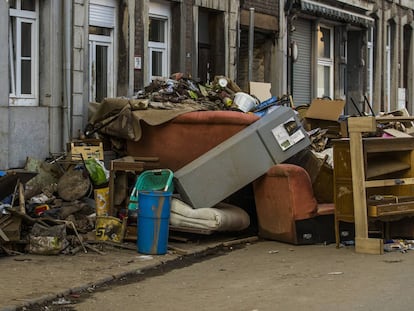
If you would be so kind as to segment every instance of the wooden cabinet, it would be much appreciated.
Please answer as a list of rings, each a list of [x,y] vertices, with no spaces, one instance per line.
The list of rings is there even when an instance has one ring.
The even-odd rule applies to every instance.
[[[369,239],[368,232],[368,222],[372,220],[380,220],[386,222],[399,219],[410,214],[414,214],[414,138],[380,138],[376,137],[364,138],[359,135],[365,131],[357,130],[357,135],[350,134],[350,139],[333,140],[334,180],[335,224],[337,247],[339,243],[339,221],[355,222],[356,230],[356,245],[359,239],[361,252],[374,253],[382,253],[382,239],[372,243],[374,239]],[[350,131],[352,127],[351,122]]]

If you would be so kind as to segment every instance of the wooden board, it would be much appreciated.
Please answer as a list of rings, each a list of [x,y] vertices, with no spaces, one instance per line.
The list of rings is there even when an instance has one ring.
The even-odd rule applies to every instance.
[[[414,215],[414,201],[408,201],[410,202],[391,203],[385,204],[369,205],[368,208],[368,216],[373,217],[377,217],[394,216],[412,214]]]
[[[383,240],[381,239],[367,238],[356,237],[355,240],[355,250],[357,253],[372,254],[382,254],[384,253]]]
[[[384,129],[383,131],[388,134],[394,137],[406,137],[410,138],[414,137],[408,134],[392,128],[389,129]]]
[[[368,166],[366,172],[366,178],[371,178],[391,173],[397,172],[403,170],[408,169],[411,167],[409,163],[391,159],[391,160],[385,157],[381,159],[371,159],[368,164]]]

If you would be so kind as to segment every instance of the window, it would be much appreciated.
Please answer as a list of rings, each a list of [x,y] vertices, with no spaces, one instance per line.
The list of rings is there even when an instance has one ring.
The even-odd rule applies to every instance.
[[[115,90],[117,72],[116,61],[116,39],[116,21],[117,9],[115,0],[90,0],[89,3],[89,88],[89,101],[102,102],[104,98],[116,96],[116,88]]]
[[[373,28],[369,28],[367,31],[367,89],[366,91],[369,102],[372,103],[373,99],[373,61],[374,57],[373,42]]]
[[[111,29],[99,29],[102,31],[94,33],[104,33],[109,35],[99,35],[91,34],[92,27],[90,27],[89,42],[89,84],[90,88],[89,97],[89,101],[101,102],[105,97],[114,97],[114,85],[113,50],[113,41]]]
[[[34,106],[38,104],[37,96],[38,80],[38,1],[20,0],[10,1],[9,17],[9,72],[10,88],[9,105]]]
[[[333,70],[334,66],[333,53],[333,29],[324,26],[320,26],[318,31],[317,38],[317,97],[328,97],[333,98]]]
[[[149,36],[148,40],[149,56],[149,72],[150,76],[149,79],[150,81],[157,77],[163,77],[168,76],[168,40],[167,31],[168,19],[160,17],[151,16],[149,24]]]

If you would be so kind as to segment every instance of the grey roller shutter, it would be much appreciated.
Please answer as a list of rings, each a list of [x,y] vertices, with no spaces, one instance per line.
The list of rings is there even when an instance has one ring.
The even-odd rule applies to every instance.
[[[107,28],[114,28],[115,26],[115,8],[111,6],[101,5],[91,3],[89,6],[89,25]]]
[[[294,25],[296,29],[292,34],[292,39],[296,42],[298,49],[298,56],[297,60],[293,65],[293,94],[292,94],[294,103],[297,107],[299,105],[310,104],[311,100],[311,74],[312,28],[311,21],[303,19],[299,19],[295,21]]]

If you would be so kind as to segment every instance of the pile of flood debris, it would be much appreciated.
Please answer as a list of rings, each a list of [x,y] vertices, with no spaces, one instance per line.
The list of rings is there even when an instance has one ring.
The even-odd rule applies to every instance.
[[[12,255],[27,252],[37,254],[75,254],[80,251],[100,251],[94,243],[113,243],[122,246],[128,219],[127,215],[118,218],[109,216],[105,209],[105,205],[109,204],[107,195],[108,183],[109,172],[103,161],[103,148],[97,154],[79,158],[74,157],[74,153],[65,153],[54,155],[43,161],[28,158],[24,169],[18,170],[0,171],[0,254]],[[182,111],[205,110],[234,110],[243,113],[254,113],[260,116],[271,112],[274,107],[281,105],[290,107],[296,111],[311,140],[306,159],[300,159],[298,164],[307,167],[308,172],[315,172],[312,177],[315,194],[321,202],[333,202],[333,191],[326,190],[333,186],[331,140],[347,137],[347,117],[342,115],[345,102],[317,99],[308,106],[295,107],[291,96],[284,95],[279,97],[272,96],[269,91],[261,101],[254,95],[243,92],[234,82],[224,76],[217,76],[209,85],[203,85],[178,72],[167,79],[156,79],[131,99],[120,98],[111,102],[108,98],[96,110],[91,112],[92,117],[80,140],[94,138],[104,140],[109,133],[104,131],[121,116],[125,118],[119,124],[130,124],[122,113],[153,109],[164,111],[177,109]],[[379,123],[377,132],[371,135],[387,137],[412,136],[414,127],[411,121],[391,121]],[[384,117],[408,115],[407,111],[399,111],[394,113],[385,114]],[[131,131],[124,138],[136,137],[136,132]],[[169,119],[164,117],[162,123]],[[170,114],[172,118],[178,114]]]
[[[271,95],[270,84],[264,84],[268,89],[256,91],[252,89],[248,92],[242,91],[234,81],[224,76],[216,76],[212,82],[207,84],[200,83],[181,73],[177,73],[168,78],[157,78],[131,98],[105,98],[101,103],[91,103],[89,109],[90,118],[85,130],[84,135],[89,138],[96,137],[96,134],[109,136],[120,139],[127,139],[135,141],[140,138],[140,132],[130,124],[138,125],[141,119],[151,125],[158,125],[186,112],[195,111],[219,110],[226,111],[237,111],[241,113],[252,113],[262,116],[277,106],[292,106],[291,97],[285,95],[278,97]]]
[[[112,224],[103,227],[99,238],[95,233],[96,227],[99,217],[99,211],[97,217],[97,202],[101,202],[101,207],[109,203],[107,198],[95,197],[97,189],[107,188],[108,174],[102,161],[92,158],[78,161],[70,155],[64,154],[58,158],[52,157],[44,161],[28,158],[24,169],[3,171],[0,178],[0,253],[10,255],[28,252],[34,254],[50,255],[55,254],[74,254],[80,251],[94,250],[100,252],[94,245],[96,241],[117,243],[122,242],[122,221],[119,226]]]

